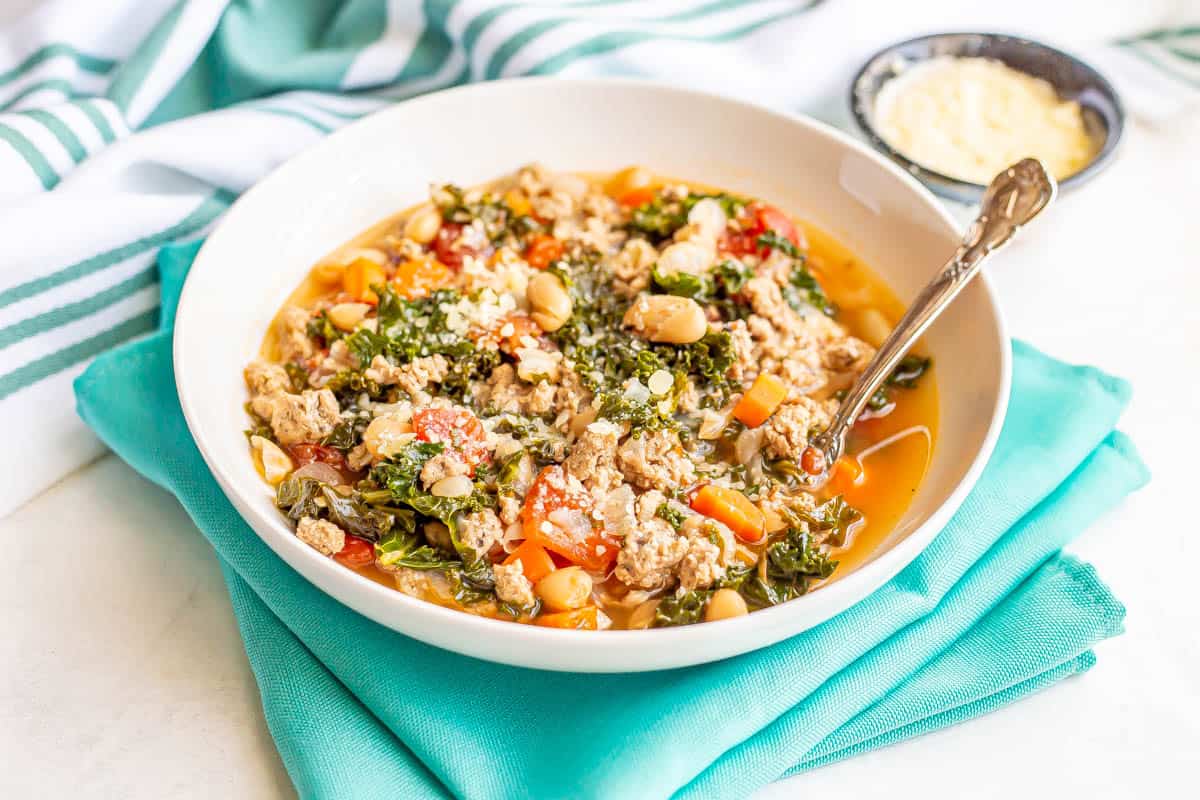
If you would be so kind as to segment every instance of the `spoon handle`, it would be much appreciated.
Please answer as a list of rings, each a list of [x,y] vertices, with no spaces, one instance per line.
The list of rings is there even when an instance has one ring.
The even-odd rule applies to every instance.
[[[953,257],[919,294],[843,400],[829,428],[811,441],[822,451],[828,467],[842,453],[846,432],[916,341],[979,271],[988,256],[1006,244],[1021,227],[1032,219],[1054,199],[1057,189],[1056,183],[1037,159],[1028,158],[1020,161],[995,177],[984,195],[980,211]]]

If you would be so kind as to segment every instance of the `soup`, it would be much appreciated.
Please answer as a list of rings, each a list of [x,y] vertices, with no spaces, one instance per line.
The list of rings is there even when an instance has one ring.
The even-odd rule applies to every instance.
[[[479,189],[433,186],[430,201],[379,224],[316,264],[268,330],[259,358],[246,367],[251,455],[299,538],[322,554],[401,592],[465,612],[545,627],[595,630],[670,626],[735,617],[799,597],[864,561],[894,528],[924,475],[936,434],[937,392],[929,358],[908,356],[855,423],[844,455],[820,490],[807,490],[806,477],[822,470],[808,439],[828,425],[841,395],[862,371],[904,308],[871,271],[831,237],[756,199],[658,177],[636,166],[610,176],[555,173],[535,164]]]

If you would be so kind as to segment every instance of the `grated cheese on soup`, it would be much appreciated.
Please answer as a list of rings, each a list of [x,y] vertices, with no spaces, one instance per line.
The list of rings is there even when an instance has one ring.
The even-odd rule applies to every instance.
[[[986,184],[1000,171],[1024,157],[1038,157],[1055,177],[1062,179],[1080,170],[1093,159],[1098,144],[1088,133],[1079,103],[1059,98],[1051,84],[991,59],[946,57],[918,64],[884,85],[876,102],[874,122],[881,136],[889,145],[913,161],[954,178]]]

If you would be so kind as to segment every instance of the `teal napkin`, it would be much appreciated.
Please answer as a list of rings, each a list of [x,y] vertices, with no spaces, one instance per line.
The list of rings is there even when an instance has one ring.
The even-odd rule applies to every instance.
[[[1131,443],[1113,427],[1129,396],[1128,384],[1091,368],[1066,365],[1015,342],[1012,400],[1000,442],[983,476],[954,519],[918,559],[870,597],[815,629],[756,653],[688,669],[629,675],[575,675],[501,666],[442,651],[379,626],[319,592],[268,550],[230,505],[205,467],[179,410],[171,358],[171,326],[181,284],[199,243],[162,251],[163,316],[159,332],[99,357],[75,384],[80,414],[117,453],[142,474],[175,494],[213,546],[224,571],[271,732],[302,797],[632,798],[741,797],[772,780],[977,716],[1091,667],[1093,644],[1121,631],[1124,609],[1088,566],[1059,552],[1063,545],[1149,478]]]

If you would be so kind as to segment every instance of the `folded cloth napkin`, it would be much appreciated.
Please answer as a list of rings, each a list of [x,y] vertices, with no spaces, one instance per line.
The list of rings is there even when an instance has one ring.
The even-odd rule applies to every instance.
[[[1120,631],[1124,610],[1089,567],[1058,551],[1084,528],[1148,478],[1130,442],[1113,427],[1130,394],[1126,383],[1091,368],[1068,366],[1015,342],[1013,390],[1006,423],[991,462],[956,516],[919,558],[867,599],[815,629],[758,652],[694,668],[630,675],[586,675],[543,672],[492,664],[437,649],[383,628],[323,595],[276,557],[240,518],[204,466],[179,409],[171,358],[171,327],[179,290],[199,244],[166,248],[160,257],[163,313],[159,332],[100,356],[76,382],[79,413],[106,443],[147,478],[174,492],[221,559],[270,728],[292,778],[303,797],[631,798],[740,797],[781,776],[968,719],[1092,666],[1091,645]]]
[[[854,70],[874,50],[912,35],[937,30],[1009,30],[1082,49],[1114,78],[1131,112],[1160,136],[1176,135],[1166,121],[1200,106],[1200,31],[1194,11],[1164,3],[1097,4],[1091,0],[1008,0],[939,0],[890,4],[867,0],[675,0],[556,3],[453,0],[42,0],[17,18],[0,2],[0,419],[10,420],[0,458],[0,516],[102,452],[102,446],[74,415],[68,385],[96,354],[154,328],[158,293],[153,260],[161,244],[202,236],[239,193],[285,159],[347,122],[396,100],[471,81],[527,75],[644,76],[814,114],[834,124],[849,125],[844,92]]]

